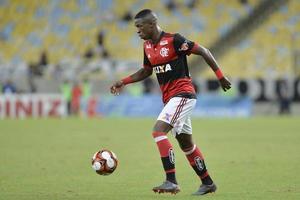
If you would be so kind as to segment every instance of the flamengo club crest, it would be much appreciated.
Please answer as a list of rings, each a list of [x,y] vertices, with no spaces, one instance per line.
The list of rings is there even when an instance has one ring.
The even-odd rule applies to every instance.
[[[162,57],[167,57],[169,52],[169,48],[167,48],[163,47],[162,49],[161,47],[160,54]]]

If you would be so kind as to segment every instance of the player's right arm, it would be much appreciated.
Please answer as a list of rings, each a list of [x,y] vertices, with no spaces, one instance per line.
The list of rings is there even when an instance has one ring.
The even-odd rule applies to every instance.
[[[148,68],[142,68],[133,74],[121,80],[116,82],[111,86],[110,90],[112,94],[117,95],[121,92],[125,85],[136,82],[143,80],[150,76],[152,74],[152,70],[151,70]]]
[[[144,55],[143,68],[142,68],[135,73],[121,80],[116,82],[112,85],[110,89],[112,94],[117,95],[121,92],[125,85],[143,80],[152,75],[153,69],[151,66],[151,64],[144,50]]]

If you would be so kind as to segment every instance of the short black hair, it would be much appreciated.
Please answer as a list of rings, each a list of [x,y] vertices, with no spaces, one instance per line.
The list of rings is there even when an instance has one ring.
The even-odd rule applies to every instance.
[[[153,13],[151,9],[144,9],[140,11],[135,15],[134,19],[143,18],[150,14],[154,14]]]

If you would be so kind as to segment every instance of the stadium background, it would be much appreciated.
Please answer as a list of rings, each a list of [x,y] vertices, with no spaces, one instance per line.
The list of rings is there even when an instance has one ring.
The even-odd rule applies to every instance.
[[[164,1],[47,1],[10,1],[2,0],[0,6],[1,15],[0,34],[1,49],[0,53],[1,67],[0,78],[3,88],[9,80],[15,85],[16,94],[62,94],[64,82],[68,81],[71,88],[77,83],[82,87],[83,99],[81,109],[86,113],[87,109],[94,110],[93,115],[126,115],[132,106],[125,102],[117,108],[113,108],[116,104],[111,99],[107,100],[108,88],[113,81],[137,70],[142,64],[143,56],[141,52],[142,42],[136,35],[136,31],[132,19],[136,11],[146,7],[152,8],[159,14],[161,27],[170,32],[178,32],[195,41],[209,48],[217,58],[225,73],[233,81],[233,89],[227,96],[248,98],[255,102],[250,108],[239,111],[245,116],[260,114],[268,115],[278,113],[280,101],[292,102],[290,110],[291,114],[299,114],[300,86],[299,78],[300,70],[299,2],[295,0],[287,1],[261,1],[257,0],[241,1],[236,0],[224,1]],[[219,86],[211,70],[200,58],[192,56],[189,60],[194,81],[198,88],[200,96],[219,93]],[[9,106],[5,97],[1,97],[1,116],[15,117],[21,115],[34,115],[38,112],[46,113],[49,111],[36,111],[37,103],[30,105],[30,101],[36,102],[38,97],[30,97],[33,100],[20,100],[23,104],[18,106],[13,100]],[[159,95],[159,91],[154,75],[150,80],[127,88],[126,94],[140,97],[144,94]],[[142,110],[137,114],[133,111],[129,111],[131,115],[142,115],[150,112]],[[223,115],[231,115],[231,109],[226,110],[225,106]],[[221,104],[228,105],[228,100],[215,105]],[[61,108],[61,113],[67,113]],[[10,93],[9,89],[4,93]],[[156,112],[150,116],[156,116]]]
[[[160,92],[154,75],[146,81],[128,86],[122,95],[114,98],[109,92],[109,86],[116,80],[136,71],[143,64],[142,41],[137,36],[132,18],[137,11],[144,8],[151,8],[158,14],[160,26],[167,32],[178,32],[190,39],[210,49],[215,56],[223,71],[233,83],[232,89],[227,93],[222,92],[211,69],[199,57],[189,56],[190,68],[194,83],[198,90],[198,103],[194,113],[194,131],[202,133],[195,137],[201,144],[208,156],[210,165],[214,169],[225,170],[215,174],[224,190],[215,199],[299,199],[299,176],[296,169],[299,164],[300,67],[300,1],[294,0],[127,0],[0,0],[0,83],[1,87],[0,102],[0,145],[2,163],[0,169],[0,199],[87,199],[91,198],[120,199],[120,195],[129,195],[121,199],[151,199],[152,197],[145,188],[139,189],[124,189],[124,185],[135,187],[136,181],[149,188],[154,183],[152,179],[142,180],[141,177],[151,177],[158,181],[160,177],[154,169],[148,171],[140,170],[133,161],[124,158],[131,154],[133,159],[144,159],[143,153],[134,151],[142,146],[149,152],[150,161],[144,161],[143,167],[149,166],[159,168],[159,161],[149,135],[141,136],[140,132],[149,132],[155,118],[161,109]],[[122,164],[112,177],[103,180],[87,170],[88,157],[101,147],[112,148],[119,156]],[[122,187],[117,195],[106,183]],[[144,142],[133,145],[129,138],[123,135],[134,137]],[[224,152],[236,157],[228,160],[218,154]],[[233,182],[239,182],[236,192],[229,185]],[[230,178],[225,173],[226,169],[228,173],[236,172],[236,178]],[[101,194],[97,194],[97,185],[106,189]],[[193,177],[182,174],[178,176],[185,180]],[[283,184],[283,195],[276,192],[281,189],[278,182]],[[74,153],[78,154],[77,158],[64,159]],[[54,156],[49,149],[56,149],[60,152]],[[275,179],[281,174],[289,180]],[[51,163],[45,166],[43,156]],[[185,163],[184,158],[179,156],[179,163]],[[183,192],[181,198],[186,199],[188,194]],[[265,176],[258,181],[253,176]],[[68,166],[68,172],[60,171]],[[273,149],[276,153],[266,154]],[[246,186],[251,192],[243,191]],[[150,160],[157,160],[157,166]],[[63,183],[70,184],[68,189]],[[9,120],[16,118],[23,120]],[[258,192],[252,195],[253,190]]]

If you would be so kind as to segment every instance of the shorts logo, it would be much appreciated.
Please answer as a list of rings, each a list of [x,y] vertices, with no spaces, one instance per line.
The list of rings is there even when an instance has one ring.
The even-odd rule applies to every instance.
[[[169,155],[169,159],[172,164],[175,164],[175,156],[173,151],[172,148],[170,148],[168,153]]]
[[[164,119],[169,122],[170,122],[170,119],[172,115],[167,113],[164,114],[166,115],[162,118]]]
[[[169,52],[169,48],[167,48],[163,47],[162,49],[161,47],[160,54],[162,57],[167,57]]]
[[[198,168],[201,172],[204,168],[203,160],[199,157],[195,157],[194,160],[197,168]]]

